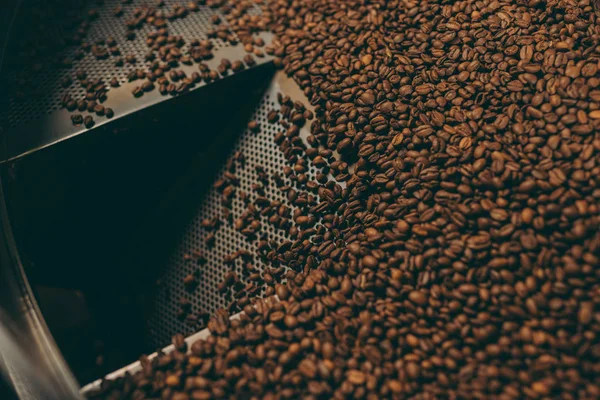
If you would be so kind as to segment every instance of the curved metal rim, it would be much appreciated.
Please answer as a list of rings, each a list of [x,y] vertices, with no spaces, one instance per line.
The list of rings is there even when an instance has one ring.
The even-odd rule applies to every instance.
[[[81,399],[79,392],[79,386],[67,365],[46,324],[24,271],[13,234],[5,201],[3,183],[0,177],[0,238],[2,249],[6,253],[2,260],[6,263],[0,267],[7,270],[8,276],[15,282],[6,282],[14,286],[16,301],[20,303],[23,312],[21,324],[28,331],[19,336],[27,337],[29,341],[27,348],[28,352],[21,352],[24,357],[34,353],[43,359],[31,360],[25,360],[36,367],[24,371],[23,368],[12,368],[7,359],[3,359],[0,367],[5,367],[14,389],[20,399],[47,399],[51,398],[62,399]],[[2,69],[5,53],[12,29],[22,2],[17,0],[4,6],[8,12],[8,22],[5,26],[5,36],[0,49],[0,72]],[[42,380],[51,382],[52,393],[43,392],[37,392],[31,388],[36,387]],[[3,146],[6,150],[6,138],[0,124],[0,134]],[[47,374],[40,377],[40,372]],[[20,337],[14,343],[19,342]]]

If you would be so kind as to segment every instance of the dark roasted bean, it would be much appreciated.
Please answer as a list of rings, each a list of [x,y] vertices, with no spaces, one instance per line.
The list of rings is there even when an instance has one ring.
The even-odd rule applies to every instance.
[[[512,1],[417,2],[311,1],[266,0],[260,3],[262,15],[247,12],[248,2],[206,1],[206,5],[223,12],[211,18],[214,25],[207,36],[243,46],[243,62],[222,59],[216,70],[199,64],[200,76],[207,82],[252,65],[264,43],[256,33],[270,30],[276,38],[263,49],[306,96],[303,102],[280,93],[275,107],[248,123],[248,130],[262,136],[269,131],[286,164],[248,167],[242,152],[235,151],[213,188],[221,199],[223,211],[206,219],[201,237],[210,247],[216,242],[216,219],[257,245],[255,252],[223,254],[223,280],[218,286],[230,313],[243,311],[239,320],[230,320],[228,312],[218,310],[207,323],[211,336],[192,344],[190,355],[160,355],[131,377],[105,383],[105,397],[222,398],[499,398],[600,398],[599,312],[600,220],[600,95],[598,31],[594,2],[532,2]],[[165,30],[148,36],[147,42],[172,81],[184,84],[187,78],[174,69],[185,56],[196,62],[212,57],[208,40],[194,40],[189,48]],[[154,22],[183,18],[190,5],[154,12]],[[177,86],[157,80],[162,93],[178,93]],[[185,316],[191,306],[177,305]],[[274,239],[273,232],[281,232],[286,239]]]

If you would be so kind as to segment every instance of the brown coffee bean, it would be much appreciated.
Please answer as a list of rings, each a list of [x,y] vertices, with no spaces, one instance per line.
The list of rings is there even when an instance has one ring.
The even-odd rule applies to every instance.
[[[264,43],[258,34],[268,30],[275,37],[263,50],[307,99],[282,93],[277,96],[277,110],[268,110],[265,122],[250,121],[248,130],[262,135],[270,131],[278,154],[270,154],[268,166],[255,165],[258,156],[234,150],[213,188],[223,208],[205,220],[202,240],[219,251],[224,275],[218,287],[229,312],[217,311],[207,323],[211,336],[192,345],[190,354],[161,355],[133,376],[103,383],[103,397],[225,398],[230,397],[283,398],[599,398],[600,388],[594,379],[599,366],[596,265],[600,265],[599,155],[600,88],[595,3],[479,2],[468,0],[460,4],[356,1],[294,2],[268,0],[259,4],[261,15],[244,2],[206,1],[198,5],[215,9],[209,40],[178,38],[170,21],[185,17],[195,6],[139,7],[126,27],[135,33],[147,23],[152,28],[145,41],[156,64],[131,78],[157,82],[161,93],[178,94],[197,81],[176,70],[179,63],[202,62],[213,56],[210,40],[243,44],[243,61],[222,60],[214,70],[200,63],[198,77],[210,82],[254,64]],[[222,255],[226,235],[216,244],[214,218],[243,235],[254,250]],[[101,102],[92,79],[84,85],[90,102]],[[180,303],[183,321],[194,307]],[[228,314],[243,311],[239,319],[230,320]],[[106,43],[95,43],[94,52],[101,52]],[[74,99],[63,98],[63,108]]]
[[[71,116],[71,120],[73,125],[81,125],[83,122],[83,116],[80,114],[72,114]]]
[[[154,83],[151,81],[147,81],[143,83],[142,88],[143,91],[146,92],[152,91],[155,87]]]
[[[594,110],[588,114],[589,118],[596,119],[600,119],[600,110]]]
[[[96,115],[101,116],[105,115],[105,108],[101,105],[99,104],[95,106],[93,110],[96,114]]]
[[[317,368],[314,362],[310,360],[306,359],[305,359],[300,362],[300,363],[298,367],[299,372],[304,376],[309,379],[312,379],[316,377],[317,372]]]
[[[370,91],[366,91],[359,97],[358,102],[358,104],[362,106],[368,106],[373,104],[375,100],[374,92]]]
[[[84,124],[87,129],[88,127],[88,129],[93,127],[95,123],[92,116],[88,115],[83,120],[83,124]]]
[[[363,385],[366,379],[365,375],[360,371],[356,370],[351,370],[347,372],[347,378],[352,384],[357,385]]]
[[[77,102],[74,101],[74,100],[70,100],[65,104],[65,108],[69,111],[73,111],[77,109]]]
[[[278,114],[277,110],[271,110],[267,115],[267,119],[269,123],[273,123],[277,121],[279,118],[279,112]]]
[[[257,121],[253,120],[249,122],[247,127],[248,127],[249,130],[253,132],[258,132],[260,131],[260,127]]]
[[[233,72],[238,72],[245,69],[245,68],[244,64],[240,61],[235,61],[231,64],[231,68]]]
[[[585,302],[580,305],[579,309],[578,318],[580,323],[585,325],[590,323],[593,317],[594,309],[593,303],[589,302]]]
[[[289,328],[293,328],[297,326],[298,324],[297,318],[291,315],[286,315],[284,319],[285,326]]]
[[[143,95],[144,91],[141,86],[137,86],[133,89],[132,93],[134,97],[141,97]]]
[[[368,255],[363,258],[363,262],[366,267],[372,268],[376,267],[379,263],[377,259],[374,257],[370,255]]]

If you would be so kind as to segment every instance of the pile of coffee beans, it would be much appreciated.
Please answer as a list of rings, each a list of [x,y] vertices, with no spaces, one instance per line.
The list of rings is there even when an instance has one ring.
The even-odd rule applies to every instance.
[[[600,26],[590,0],[465,0],[461,1],[265,0],[262,18],[254,22],[278,36],[268,48],[278,58],[274,61],[304,90],[315,116],[292,99],[280,96],[281,111],[270,113],[268,122],[286,127],[285,132],[274,137],[290,165],[282,172],[293,184],[286,185],[282,176],[262,178],[248,198],[246,215],[222,219],[250,237],[262,229],[256,215],[267,215],[271,224],[288,232],[291,240],[279,244],[260,240],[256,256],[272,267],[261,282],[268,287],[266,299],[244,298],[242,318],[230,320],[227,311],[218,312],[207,324],[212,336],[187,347],[180,336],[174,338],[175,351],[149,360],[142,356],[142,371],[104,384],[95,396],[111,399],[157,398],[178,400],[224,398],[273,399],[487,398],[502,399],[545,398],[600,399]],[[237,194],[235,174],[229,172],[218,184],[225,206]],[[286,192],[288,205],[261,196],[261,186],[270,182]],[[227,275],[223,287],[247,284],[239,276]],[[311,134],[306,142],[299,138],[300,127],[309,122]],[[310,163],[322,171],[312,180],[306,172]],[[229,10],[248,1],[222,2]],[[253,121],[249,129],[262,129]]]

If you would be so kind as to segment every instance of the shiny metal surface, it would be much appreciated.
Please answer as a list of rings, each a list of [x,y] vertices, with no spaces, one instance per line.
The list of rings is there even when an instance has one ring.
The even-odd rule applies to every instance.
[[[77,383],[66,364],[45,323],[24,273],[18,252],[14,240],[4,201],[4,192],[0,181],[0,306],[2,310],[0,317],[0,367],[20,399],[24,400],[51,399],[79,399]]]

